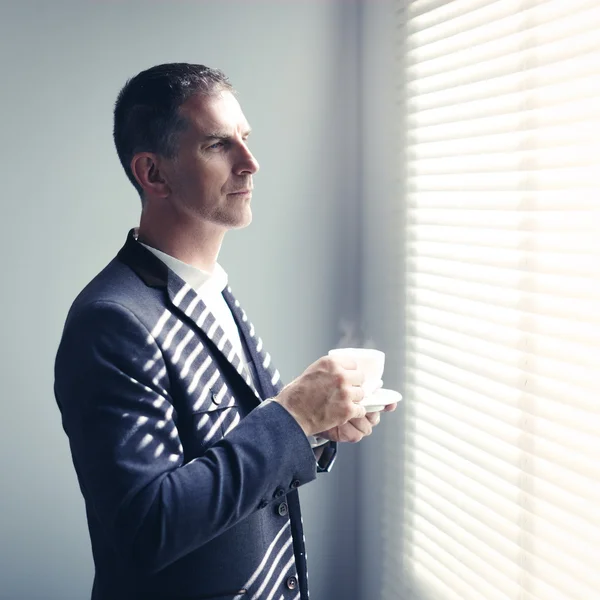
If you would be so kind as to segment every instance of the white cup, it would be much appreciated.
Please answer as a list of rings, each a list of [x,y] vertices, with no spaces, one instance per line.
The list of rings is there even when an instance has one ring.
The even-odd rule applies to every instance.
[[[335,359],[336,357],[353,359],[357,364],[357,368],[363,372],[365,376],[365,381],[362,386],[365,393],[365,397],[368,397],[381,387],[385,361],[385,353],[381,351],[373,349],[357,348],[341,348],[328,351],[328,355]]]

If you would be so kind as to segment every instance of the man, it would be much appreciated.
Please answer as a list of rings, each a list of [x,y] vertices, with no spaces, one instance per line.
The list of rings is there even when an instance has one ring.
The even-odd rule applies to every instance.
[[[120,161],[142,200],[141,221],[114,260],[79,294],[69,313],[56,360],[55,391],[85,503],[96,571],[92,595],[93,600],[172,599],[308,599],[306,560],[297,488],[331,467],[338,441],[359,441],[379,421],[361,407],[363,375],[353,364],[322,358],[284,388],[270,358],[227,283],[227,275],[216,261],[226,231],[250,224],[253,177],[259,167],[248,147],[249,126],[224,74],[200,65],[169,64],[154,67],[129,80],[120,93],[115,107],[114,138]]]

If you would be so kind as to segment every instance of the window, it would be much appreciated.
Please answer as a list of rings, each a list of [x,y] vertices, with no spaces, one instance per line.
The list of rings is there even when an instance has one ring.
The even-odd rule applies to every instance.
[[[406,421],[404,440],[389,439],[388,453],[404,456],[403,510],[394,515],[394,501],[389,501],[385,521],[402,525],[388,527],[383,597],[387,600],[600,600],[600,2],[596,0],[419,0],[399,5],[405,135],[401,170],[405,177],[406,376],[404,395]]]

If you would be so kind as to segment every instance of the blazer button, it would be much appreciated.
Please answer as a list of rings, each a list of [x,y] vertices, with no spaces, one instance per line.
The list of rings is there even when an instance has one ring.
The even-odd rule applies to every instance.
[[[275,492],[274,494],[274,498],[280,498],[284,496],[286,492],[285,491],[282,487],[278,487]]]
[[[288,505],[284,502],[278,505],[278,512],[281,517],[286,516],[288,513]]]
[[[291,487],[293,489],[297,489],[300,485],[300,481],[298,480],[294,480],[293,482],[292,480]]]
[[[292,590],[296,589],[296,588],[298,584],[296,577],[291,577],[287,579],[286,584],[286,585],[288,589]]]

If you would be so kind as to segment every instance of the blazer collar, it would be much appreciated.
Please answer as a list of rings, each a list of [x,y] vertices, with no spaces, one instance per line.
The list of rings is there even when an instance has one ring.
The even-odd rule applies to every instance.
[[[220,352],[234,368],[245,384],[260,402],[260,395],[252,383],[250,376],[239,355],[212,313],[198,294],[185,282],[156,256],[138,242],[136,229],[131,229],[125,244],[118,254],[118,258],[135,272],[147,286],[164,289],[173,309],[189,323],[200,330],[212,343],[216,351]],[[263,388],[263,380],[269,376],[262,373],[262,362],[255,361],[256,370],[265,394],[270,388]],[[244,327],[240,329],[254,361],[257,349],[249,344],[244,333]],[[225,297],[230,306],[237,303],[228,286],[228,293]],[[234,316],[239,328],[241,323],[234,311]]]
[[[161,260],[137,242],[137,230],[132,228],[129,232],[125,243],[117,255],[118,259],[129,266],[142,280],[148,287],[166,288],[168,284],[169,269]]]

